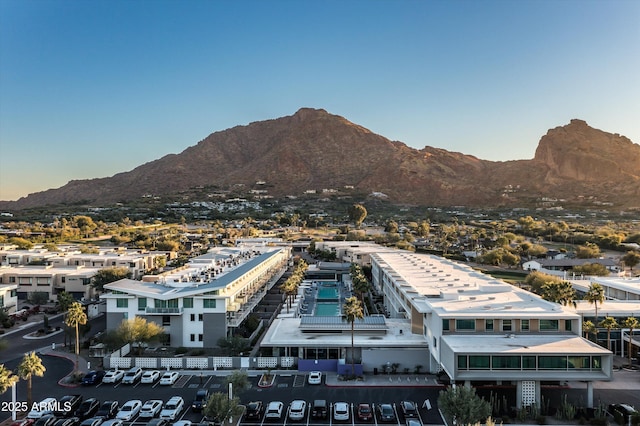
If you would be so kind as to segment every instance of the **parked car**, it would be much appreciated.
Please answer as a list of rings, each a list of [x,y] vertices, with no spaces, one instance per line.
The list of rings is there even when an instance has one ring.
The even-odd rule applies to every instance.
[[[31,426],[35,423],[35,419],[32,419],[27,418],[20,420],[16,420],[16,421],[10,424],[10,426]]]
[[[411,401],[403,400],[405,401],[401,401],[400,406],[403,414],[405,418],[414,418],[418,416],[418,411],[415,403]]]
[[[348,421],[350,416],[349,415],[349,404],[346,402],[335,402],[333,405],[333,419],[336,421]]]
[[[298,421],[303,420],[306,416],[306,405],[307,407],[306,401],[302,400],[294,400],[289,404],[288,416],[291,421]]]
[[[371,421],[373,418],[373,411],[371,407],[371,404],[367,403],[359,403],[356,412],[358,420],[363,421]]]
[[[55,415],[51,414],[45,414],[35,421],[34,426],[52,426],[54,422],[55,423],[56,419]]]
[[[264,411],[264,406],[262,401],[253,401],[246,404],[245,419],[259,420],[261,419]]]
[[[116,415],[116,419],[119,419],[125,421],[129,421],[133,419],[133,418],[137,416],[142,406],[142,401],[138,400],[130,400],[121,406],[120,409]]]
[[[99,426],[123,426],[124,424],[124,422],[122,420],[118,419],[108,419],[110,420],[106,420]]]
[[[160,377],[160,372],[157,370],[149,370],[151,371],[146,371],[142,373],[141,379],[141,383],[144,384],[152,384],[156,382]]]
[[[265,414],[265,420],[278,420],[282,418],[283,409],[284,405],[281,401],[271,401],[267,406]]]
[[[141,368],[139,367],[134,367],[130,369],[123,375],[122,382],[124,384],[134,384],[138,381],[139,381],[141,377],[143,372]]]
[[[148,426],[167,426],[169,425],[169,421],[168,419],[158,418],[154,418],[156,419],[152,419],[145,425]]]
[[[101,418],[92,417],[87,419],[86,419],[80,423],[80,426],[99,426],[103,423],[103,419]]]
[[[377,407],[379,416],[379,420],[383,422],[395,422],[396,418],[395,411],[393,405],[388,403],[377,404]]]
[[[32,419],[38,419],[44,415],[52,414],[57,406],[57,399],[50,397],[44,399],[36,404],[33,405],[27,415],[27,418]]]
[[[322,373],[318,371],[313,371],[309,373],[308,378],[308,384],[313,385],[317,385],[321,384],[322,380]]]
[[[626,425],[629,421],[630,417],[638,413],[633,406],[627,404],[621,403],[623,404],[610,404],[608,408],[609,413],[615,417],[618,412],[622,417],[624,421]]]
[[[311,412],[311,416],[314,418],[326,419],[328,415],[328,405],[326,400],[322,399],[318,399],[313,401]]]
[[[111,370],[107,372],[103,378],[102,382],[105,383],[119,383],[123,378],[125,373],[124,370]]]
[[[209,398],[209,391],[206,389],[197,389],[196,393],[192,402],[192,410],[196,412],[200,412],[204,409]]]
[[[66,395],[59,399],[57,408],[53,412],[54,415],[59,418],[64,417],[70,417],[79,407],[83,400],[82,395]]]
[[[192,422],[188,420],[182,420],[174,422],[172,426],[192,426]]]
[[[74,416],[79,418],[80,420],[84,420],[93,417],[98,410],[100,406],[100,402],[95,398],[88,398],[82,402],[76,411],[75,410]]]
[[[160,379],[160,385],[174,385],[177,380],[179,376],[179,373],[174,371],[168,371],[164,373],[163,374]]]
[[[423,426],[421,422],[418,419],[414,418],[409,418],[411,419],[407,419],[406,422],[405,426]]]
[[[97,417],[101,417],[105,419],[110,419],[114,418],[118,411],[118,401],[113,400],[109,400],[103,402],[98,410],[94,416]]]
[[[76,417],[71,417],[67,418],[60,418],[55,421],[52,426],[77,426],[80,424],[80,420]]]
[[[82,380],[82,385],[95,385],[101,383],[106,373],[102,370],[92,370],[85,375]]]
[[[141,408],[139,414],[139,418],[151,418],[155,417],[159,414],[161,410],[163,405],[163,401],[154,399],[155,400],[149,400],[144,403]]]
[[[173,396],[165,403],[160,413],[160,418],[167,419],[171,421],[175,420],[180,414],[184,407],[184,401],[182,397],[178,396]]]

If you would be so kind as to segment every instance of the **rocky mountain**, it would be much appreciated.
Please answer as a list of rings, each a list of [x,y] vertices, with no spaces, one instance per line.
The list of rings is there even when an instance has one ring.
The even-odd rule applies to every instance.
[[[551,129],[542,137],[533,160],[495,162],[431,147],[417,150],[396,141],[391,141],[345,119],[322,110],[303,108],[291,116],[253,123],[214,133],[179,154],[172,154],[108,178],[72,181],[60,188],[32,194],[17,201],[0,203],[1,209],[20,209],[58,204],[81,203],[104,205],[134,200],[146,196],[165,196],[199,188],[238,193],[267,195],[276,198],[301,195],[307,192],[327,190],[333,194],[384,194],[390,202],[401,204],[441,206],[452,205],[483,206],[514,205],[538,202],[543,199],[562,199],[568,202],[610,203],[621,207],[640,206],[640,145],[634,144],[626,137],[591,128],[582,120],[572,120],[568,125]]]

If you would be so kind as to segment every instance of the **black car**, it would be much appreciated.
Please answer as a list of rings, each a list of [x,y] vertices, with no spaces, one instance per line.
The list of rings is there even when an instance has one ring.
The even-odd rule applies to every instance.
[[[102,403],[97,411],[94,416],[97,417],[101,417],[105,419],[110,419],[114,418],[118,410],[119,406],[118,401],[113,400],[109,400]]]
[[[415,403],[411,401],[405,401],[401,401],[400,405],[402,412],[405,418],[413,418],[417,417],[418,413],[416,412],[418,411]]]
[[[57,418],[66,417],[70,417],[79,407],[83,400],[82,395],[64,395],[59,401],[57,408],[53,413]]]
[[[76,411],[74,415],[81,420],[87,419],[93,417],[98,410],[100,406],[100,402],[95,398],[88,398],[82,403]]]
[[[396,417],[394,408],[392,404],[383,403],[381,404],[377,404],[379,418],[381,422],[396,422]]]
[[[326,419],[328,416],[328,405],[326,400],[314,400],[312,406],[311,411],[311,415],[313,418],[317,418]]]
[[[102,370],[92,370],[85,375],[82,380],[82,385],[95,385],[101,383],[104,376],[105,376],[106,372]]]
[[[196,391],[194,399],[192,403],[192,410],[196,412],[200,412],[204,409],[209,398],[209,391],[205,389],[200,389]]]
[[[55,421],[56,421],[56,417],[52,414],[46,414],[38,419],[34,424],[34,426],[52,426]]]
[[[53,424],[53,426],[78,426],[80,422],[80,420],[76,417],[71,417],[69,418],[64,418],[56,420]]]
[[[246,407],[245,417],[246,419],[261,420],[264,410],[264,406],[262,401],[253,401],[248,403]]]

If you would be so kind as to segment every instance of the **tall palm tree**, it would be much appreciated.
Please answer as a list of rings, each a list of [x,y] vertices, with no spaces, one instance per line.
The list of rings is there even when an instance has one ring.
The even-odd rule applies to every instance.
[[[601,284],[595,283],[591,283],[588,290],[583,298],[590,303],[595,305],[595,322],[597,325],[598,319],[598,303],[602,304],[605,300],[604,289]]]
[[[18,375],[23,379],[27,381],[27,402],[29,407],[31,407],[33,402],[32,395],[32,376],[42,377],[46,370],[42,362],[41,358],[38,357],[35,352],[30,352],[25,354],[21,362],[17,367]]]
[[[589,339],[590,334],[594,333],[596,332],[596,328],[593,322],[586,320],[587,321],[583,321],[583,325],[582,327],[585,334],[585,339]]]
[[[76,357],[75,368],[77,372],[79,361],[79,325],[83,325],[87,323],[87,316],[81,303],[77,302],[73,302],[70,306],[66,314],[65,323],[67,326],[75,328],[75,337],[76,335],[75,350]]]
[[[2,363],[0,366],[0,394],[4,393],[11,387],[16,384],[19,380],[19,376],[15,375],[12,370],[7,369]]]
[[[599,326],[607,329],[607,347],[610,351],[611,349],[611,344],[610,333],[612,329],[620,327],[618,323],[614,317],[608,316],[607,315],[599,324]]]
[[[630,329],[629,333],[628,354],[629,366],[631,366],[632,350],[632,344],[633,330],[640,327],[640,322],[634,317],[629,317],[622,322],[622,326]]]
[[[346,299],[343,307],[344,315],[344,319],[351,323],[351,354],[352,376],[356,375],[355,374],[355,358],[354,339],[355,323],[356,319],[364,319],[364,314],[362,305],[360,301],[357,297],[353,296]]]

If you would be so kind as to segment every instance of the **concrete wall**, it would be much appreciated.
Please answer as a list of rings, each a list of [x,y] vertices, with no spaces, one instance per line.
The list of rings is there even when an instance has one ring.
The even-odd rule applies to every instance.
[[[224,338],[227,334],[226,323],[226,313],[204,313],[203,316],[204,326],[203,347],[217,347],[217,342],[220,338]]]
[[[364,372],[373,372],[375,367],[382,373],[382,365],[396,363],[400,364],[397,372],[402,373],[405,368],[409,368],[410,373],[413,373],[416,365],[422,365],[421,372],[428,372],[430,363],[429,360],[429,352],[425,349],[410,349],[406,348],[388,349],[372,348],[374,349],[362,349],[362,363]]]

